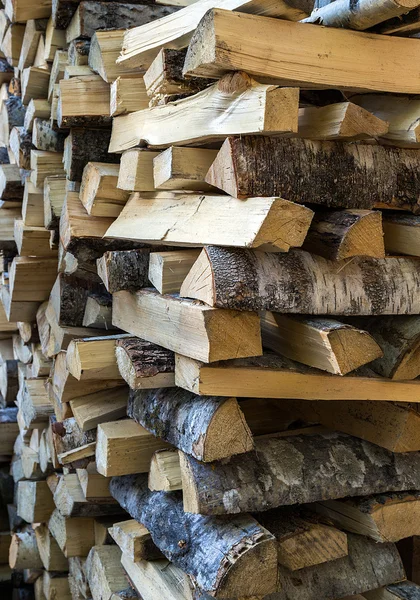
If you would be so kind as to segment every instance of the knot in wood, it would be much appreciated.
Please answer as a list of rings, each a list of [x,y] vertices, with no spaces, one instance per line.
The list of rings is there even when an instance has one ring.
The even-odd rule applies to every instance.
[[[179,540],[178,542],[178,546],[182,549],[186,547],[187,543],[185,540]]]

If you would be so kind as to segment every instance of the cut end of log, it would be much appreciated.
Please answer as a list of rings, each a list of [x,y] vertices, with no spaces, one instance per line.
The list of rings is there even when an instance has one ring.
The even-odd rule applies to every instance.
[[[385,251],[383,233],[381,224],[382,220],[380,211],[357,211],[359,217],[350,228],[341,245],[336,259],[340,260],[356,256],[369,256],[379,258],[385,257]]]
[[[344,327],[344,328],[333,331],[329,337],[332,350],[336,359],[339,370],[338,373],[344,375],[356,369],[361,366],[381,357],[383,354],[381,348],[370,334],[362,330]]]
[[[236,398],[228,398],[216,412],[213,417],[204,440],[203,441],[204,447],[202,453],[204,462],[211,462],[237,454],[241,454],[253,450],[254,446],[252,434],[239,407]]]
[[[216,300],[213,275],[211,264],[207,253],[204,248],[195,262],[181,286],[180,293],[180,297],[190,298],[194,298],[203,302],[210,306],[214,306]]]

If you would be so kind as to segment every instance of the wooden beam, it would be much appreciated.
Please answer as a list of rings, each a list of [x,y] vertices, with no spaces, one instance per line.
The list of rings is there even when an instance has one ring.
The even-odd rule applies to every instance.
[[[127,411],[127,415],[155,435],[200,460],[206,462],[210,462],[227,458],[233,455],[251,451],[254,447],[252,435],[238,404],[236,398],[198,397],[193,394],[177,388],[166,390],[139,390],[130,392]]]
[[[175,383],[174,372],[175,364],[175,360],[173,352],[144,340],[135,337],[123,338],[116,341],[115,351],[116,359],[119,371],[122,377],[127,383],[131,389],[163,388],[170,387],[174,387]]]
[[[382,207],[408,210],[418,213],[417,194],[414,190],[420,183],[417,173],[418,151],[365,144],[347,144],[339,142],[308,141],[301,139],[284,140],[267,137],[244,137],[240,138],[227,138],[206,177],[207,182],[235,197],[244,198],[256,196],[280,196],[296,202],[319,204],[333,208],[372,209],[376,204]]]
[[[356,257],[340,270],[335,262],[295,249],[286,254],[266,253],[258,251],[208,246],[202,252],[181,287],[180,296],[200,300],[213,307],[255,311],[269,309],[275,312],[320,315],[364,315],[417,314],[420,310],[415,291],[418,285],[419,261],[417,257],[388,257],[383,259]],[[236,282],[241,282],[240,292]]]
[[[110,152],[120,152],[141,145],[146,145],[156,148],[165,148],[171,144],[182,145],[200,144],[225,140],[226,135],[248,135],[255,134],[272,135],[289,134],[298,131],[298,108],[299,96],[297,88],[284,88],[258,83],[244,72],[229,74],[219,82],[196,94],[167,105],[158,106],[115,118],[110,145]],[[164,119],[168,127],[163,129],[159,126]],[[222,112],[224,120],[219,120]]]
[[[376,376],[370,369],[363,370],[356,375],[346,378],[314,369],[279,356],[267,354],[253,359],[204,364],[184,356],[176,355],[175,381],[178,386],[200,395],[208,395],[265,398],[294,398],[310,400],[364,400],[410,402],[418,402],[418,389],[420,384],[416,381],[398,382]]]
[[[218,515],[242,512],[266,510],[280,506],[353,496],[376,494],[385,492],[416,489],[420,473],[420,463],[416,454],[393,454],[386,450],[353,437],[333,432],[331,433],[295,436],[259,438],[255,440],[255,453],[233,457],[226,463],[209,464],[200,462],[186,454],[180,454],[182,477],[184,510],[190,513],[205,515]],[[251,473],[265,473],[270,482],[266,488]],[[378,477],[378,463],[379,456],[389,468]],[[289,456],[281,472],[275,469],[282,457]],[[338,463],[334,458],[336,452],[347,457],[347,461]],[[337,477],[321,476],[332,468]],[[292,457],[299,461],[298,470]],[[356,472],[352,471],[350,465],[354,465]]]
[[[209,362],[229,357],[254,356],[261,354],[260,323],[258,315],[251,312],[217,311],[196,303],[173,296],[160,296],[157,292],[147,289],[134,293],[123,291],[113,294],[113,323],[122,329],[142,339],[161,345],[167,349],[182,353]],[[225,331],[229,331],[229,339],[226,338]]]
[[[283,85],[297,85],[301,87],[338,88],[365,91],[371,90],[419,94],[420,87],[410,74],[406,61],[407,52],[416,56],[420,51],[415,40],[369,35],[343,29],[326,29],[304,23],[293,23],[283,20],[240,14],[218,8],[208,12],[199,25],[191,40],[184,65],[184,75],[219,78],[228,72],[242,69],[253,75],[257,75],[261,81],[267,80]],[[354,64],[350,72],[347,64],[348,52],[354,46],[368,59]],[[383,71],[384,75],[379,82],[374,80],[368,75],[373,71]],[[240,50],[240,41],[246,39],[248,48]],[[322,62],[325,54],[331,56],[328,65]],[[386,57],[390,55],[394,57],[391,65]],[[296,70],[296,64],[305,66]]]
[[[133,194],[119,215],[106,232],[105,237],[136,240],[146,243],[175,246],[199,246],[207,244],[242,247],[263,247],[276,251],[288,252],[291,247],[299,246],[303,243],[314,214],[310,209],[277,197],[259,197],[249,198],[245,203],[233,197],[222,197],[217,195],[177,194],[166,192]]]

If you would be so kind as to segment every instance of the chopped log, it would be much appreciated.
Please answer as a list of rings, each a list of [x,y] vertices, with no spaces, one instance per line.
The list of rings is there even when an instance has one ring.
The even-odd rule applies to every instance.
[[[37,19],[48,18],[51,11],[51,0],[42,0],[35,4],[30,0],[6,0],[4,2],[6,14],[12,22],[18,21],[19,22],[25,22],[31,19]]]
[[[181,498],[178,493],[150,492],[147,487],[147,476],[141,475],[117,477],[111,480],[110,489],[114,497],[127,512],[150,531],[153,541],[166,557],[192,577],[200,588],[215,597],[236,597],[243,592],[243,576],[246,571],[247,583],[247,594],[261,596],[275,591],[277,575],[277,552],[273,536],[248,515],[241,515],[225,519],[193,515],[184,512]]]
[[[196,260],[200,253],[200,249],[185,250],[162,252],[151,252],[149,259],[149,268],[148,277],[153,286],[162,294],[170,294],[179,293],[182,283]]]
[[[198,5],[194,3],[159,21],[158,27],[153,23],[126,32],[121,56],[118,60],[119,64],[128,67],[138,67],[144,71],[148,68],[158,53],[160,49],[168,47],[175,49],[181,49],[187,46],[193,33],[208,10],[215,6],[214,0],[210,0]],[[225,0],[221,3],[218,1],[217,5],[229,10],[236,10],[297,21],[307,16],[312,9],[313,3],[304,1],[275,3],[262,6],[257,2],[246,0]]]
[[[414,292],[418,285],[419,259],[412,257],[389,257],[382,259],[357,257],[345,264],[344,268],[338,270],[335,262],[298,250],[292,250],[287,254],[266,253],[258,251],[208,246],[202,252],[181,287],[180,296],[200,300],[214,307],[256,311],[263,310],[304,314],[343,315],[365,315],[414,314],[420,311]]]
[[[111,83],[110,98],[110,116],[115,117],[124,114],[146,109],[149,105],[149,99],[146,93],[144,82],[142,77],[138,74],[119,76]]]
[[[47,522],[55,507],[52,494],[46,482],[44,481],[19,481],[17,488],[17,514],[21,517],[28,523],[32,523]]]
[[[18,68],[21,72],[24,69],[33,65],[35,60],[39,42],[45,31],[47,26],[47,19],[31,19],[26,22],[25,31],[22,44],[18,66]]]
[[[129,338],[129,335],[122,334],[100,337],[93,337],[75,340],[71,341],[67,350],[67,367],[69,371],[76,379],[81,380],[92,379],[96,380],[105,379],[111,379],[115,380],[121,377],[116,358],[116,343],[123,338]]]
[[[331,260],[342,260],[356,256],[371,256],[377,258],[385,258],[384,237],[382,226],[382,215],[379,211],[357,210],[343,210],[341,211],[325,211],[316,212],[309,231],[302,246],[304,250]]]
[[[50,240],[50,233],[43,227],[31,227],[24,225],[23,220],[15,220],[15,239],[19,254],[21,254],[21,261],[15,264],[18,271],[24,269],[25,259],[27,257],[43,257],[52,259],[57,256],[57,251],[55,247],[51,247]],[[51,260],[51,265],[52,263],[56,269],[56,261]],[[46,298],[42,298],[44,301]]]
[[[420,462],[416,453],[395,454],[367,442],[341,433],[331,433],[282,437],[256,438],[255,443],[255,452],[232,457],[229,462],[201,463],[188,454],[180,453],[184,509],[189,513],[199,513],[203,515],[217,515],[266,510],[280,506],[320,501],[352,496],[375,494],[384,492],[416,489],[420,472]],[[378,465],[387,466],[378,470]],[[111,492],[115,489],[111,481]],[[334,473],[332,477],[326,473]]]
[[[102,296],[94,296],[90,295],[87,300],[83,320],[83,327],[87,327],[99,329],[103,329],[108,331],[118,329],[112,325],[112,305]]]
[[[59,547],[56,541],[51,535],[47,525],[38,525],[35,530],[36,539],[42,564],[47,571],[55,571],[64,572],[68,571],[68,562],[62,551]]]
[[[20,51],[23,41],[25,29],[25,25],[13,21],[7,29],[4,36],[1,46],[2,52],[5,56],[8,64],[13,67],[17,67],[18,65],[20,55]],[[9,0],[10,4],[11,0]]]
[[[103,80],[108,83],[113,82],[122,75],[138,74],[138,70],[134,69],[126,68],[122,65],[118,65],[116,62],[119,57],[124,38],[125,29],[114,29],[106,31],[96,31],[92,37],[91,41],[91,45],[89,53],[89,65],[92,70],[100,75]]]
[[[233,197],[215,195],[177,194],[166,192],[133,194],[117,218],[110,226],[104,238],[114,237],[122,239],[133,239],[146,243],[175,246],[190,246],[194,247],[212,243],[223,246],[250,247],[260,247],[279,252],[288,252],[291,247],[301,246],[309,228],[313,213],[310,209],[278,197],[250,198],[245,203]],[[155,218],[158,212],[159,219]]]
[[[62,175],[46,177],[44,181],[44,226],[49,230],[58,229],[58,226],[61,215],[63,205],[65,200],[66,186],[66,178]]]
[[[394,381],[378,376],[365,366],[346,378],[314,369],[280,356],[266,354],[261,357],[223,361],[216,363],[204,364],[182,355],[176,355],[175,380],[176,385],[200,395],[209,395],[263,398],[294,398],[308,400],[370,400],[377,401],[418,402],[417,390],[419,381]]]
[[[13,406],[15,401],[19,386],[18,385],[18,363],[14,360],[5,360],[0,366],[0,391],[3,401],[6,406]]]
[[[91,598],[91,594],[85,571],[85,559],[80,557],[71,557],[69,560],[69,586],[73,596],[80,599]]]
[[[384,214],[383,224],[384,240],[386,250],[388,253],[405,254],[415,256],[420,256],[420,218],[416,216],[403,214],[392,214]]]
[[[96,464],[98,472],[106,477],[136,473],[145,473],[149,471],[151,459],[155,451],[170,446],[165,442],[159,439],[131,419],[123,420],[99,424],[96,451]]]
[[[146,248],[142,249],[122,251],[110,251],[105,253],[101,258],[97,260],[97,266],[98,274],[109,293],[113,294],[122,290],[136,291],[148,285],[148,278],[149,258],[150,250]]]
[[[9,554],[9,564],[12,569],[17,569],[21,570],[30,568],[31,569],[40,569],[43,565],[39,552],[35,535],[35,531],[31,528],[24,532],[13,534]]]
[[[134,390],[138,389],[174,387],[175,383],[174,377],[175,363],[175,358],[173,352],[155,344],[133,337],[135,338],[124,338],[117,340],[115,347],[115,352],[118,368],[122,378],[126,381],[130,388]]]
[[[86,562],[86,572],[93,599],[94,600],[101,600],[104,598],[111,598],[114,592],[118,593],[127,588],[127,581],[124,569],[121,564],[121,551],[117,545],[103,545],[101,546],[94,546],[89,553]]]
[[[26,131],[31,132],[33,128],[33,124],[36,117],[42,120],[49,119],[51,112],[51,107],[47,99],[31,99],[26,109],[23,126]]]
[[[70,23],[67,27],[66,36],[67,43],[77,38],[83,37],[91,38],[94,34],[96,30],[105,29],[127,29],[143,25],[164,17],[176,11],[177,7],[163,6],[132,3],[112,2],[91,2],[79,5]]]
[[[24,124],[26,110],[22,103],[21,98],[13,96],[10,96],[9,98],[1,103],[0,114],[1,118],[0,135],[0,140],[4,146],[7,146],[9,142],[9,137],[10,133],[14,127],[22,127]]]
[[[418,158],[417,151],[366,144],[349,144],[338,142],[309,141],[300,139],[285,140],[268,137],[227,138],[207,175],[206,181],[233,196],[243,198],[258,196],[281,196],[291,201],[312,203],[337,208],[372,209],[376,204],[388,208],[399,208],[418,213],[417,164]]]
[[[14,335],[12,339],[13,347],[13,352],[15,360],[22,362],[20,363],[28,364],[32,362],[33,355],[30,347],[23,340],[20,335]]]
[[[284,88],[258,83],[244,72],[225,76],[221,81],[194,95],[166,105],[158,106],[115,118],[110,145],[110,152],[120,152],[141,145],[148,145],[155,148],[164,148],[172,144],[179,145],[200,144],[225,140],[226,135],[249,135],[254,134],[275,135],[295,133],[298,129],[298,88]],[[163,120],[167,123],[165,128],[159,127]]]
[[[83,172],[80,194],[80,200],[90,215],[102,217],[117,217],[126,203],[129,197],[129,193],[117,188],[118,178],[120,169],[118,165],[98,163],[88,163]]]
[[[94,544],[94,522],[93,518],[84,518],[80,517],[74,518],[64,518],[56,508],[48,522],[49,530],[64,554],[67,558],[74,557],[80,557],[87,556],[91,548]]]
[[[60,50],[56,52],[51,69],[51,73],[49,81],[48,94],[48,100],[51,102],[55,94],[55,90],[57,90],[59,96],[59,82],[64,78],[64,74],[65,68],[68,63],[68,53],[64,50]],[[53,111],[51,111],[51,120],[53,117]],[[53,119],[56,120],[55,114]]]
[[[43,589],[46,600],[54,600],[55,598],[59,598],[63,600],[72,600],[71,598],[67,574],[62,575],[53,573],[49,573],[48,571],[45,571],[43,577]]]
[[[151,491],[167,491],[165,492],[180,490],[182,489],[181,471],[178,450],[176,449],[160,450],[155,452],[150,463],[150,469],[148,481],[148,486]]]
[[[260,322],[257,314],[253,313],[211,309],[205,306],[173,296],[162,296],[148,288],[135,293],[124,291],[113,294],[113,323],[128,333],[162,346],[170,350],[208,362],[235,357],[254,356],[261,354]],[[229,330],[229,340],[224,334]]]
[[[77,468],[76,472],[85,497],[89,500],[96,501],[103,499],[108,499],[112,497],[109,491],[109,479],[101,475],[97,471],[95,462],[91,462],[86,468]]]
[[[119,163],[119,158],[114,154],[108,153],[108,147],[110,142],[111,132],[105,129],[88,129],[72,128],[65,142],[64,161],[64,167],[68,179],[72,181],[81,181],[84,168],[88,162]]]
[[[50,17],[47,26],[45,34],[44,61],[51,62],[54,60],[55,54],[58,50],[65,48],[66,42],[65,31],[62,30],[54,25],[52,17]]]
[[[76,39],[71,41],[68,47],[68,64],[70,65],[77,66],[88,65],[88,57],[90,49],[91,41],[90,39]],[[53,22],[54,20],[54,16],[52,16]],[[62,0],[58,0],[59,3]]]
[[[309,17],[302,21],[306,23],[314,23],[329,27],[344,27],[348,29],[361,30],[365,30],[390,19],[401,16],[418,6],[417,0],[401,0],[386,2],[388,3],[363,1],[359,3],[356,8],[350,8],[345,0],[340,0],[336,6],[331,3],[319,8],[315,9]]]
[[[254,447],[252,435],[238,404],[236,398],[199,397],[178,388],[167,390],[158,389],[145,391],[139,390],[130,392],[127,411],[127,415],[156,436],[164,440],[201,461],[210,462],[250,451]]]
[[[109,503],[95,503],[87,501],[84,496],[76,473],[62,476],[54,493],[54,502],[61,515],[65,517],[87,517],[104,516],[112,514],[118,515],[122,512],[116,503],[111,499]]]
[[[420,508],[420,497],[418,493],[406,492],[391,493],[341,500],[329,500],[312,505],[311,509],[323,516],[340,528],[351,532],[370,537],[377,542],[396,542],[404,538],[419,534],[418,524],[418,515]]]
[[[17,409],[13,407],[0,408],[0,430],[1,434],[0,439],[0,454],[3,456],[12,456],[14,452],[13,447],[14,447],[14,443],[19,433],[19,428],[17,422]]]
[[[83,395],[69,401],[74,416],[80,428],[85,431],[95,428],[102,423],[124,417],[127,410],[127,401],[128,395],[126,387],[121,386],[113,388],[106,389],[87,395]],[[111,384],[113,380],[105,380]]]
[[[44,224],[44,197],[43,190],[34,186],[28,178],[25,182],[24,195],[22,206],[22,217],[24,225],[35,227],[42,227]]]
[[[65,133],[57,131],[51,127],[49,120],[43,120],[39,118],[35,118],[33,123],[32,140],[33,145],[39,150],[46,151],[57,152],[62,153],[64,149],[64,142],[66,135]]]
[[[274,82],[283,85],[296,85],[300,87],[335,88],[365,91],[375,90],[389,92],[418,93],[420,88],[407,70],[406,52],[419,52],[415,40],[370,35],[366,37],[363,33],[341,29],[326,29],[304,23],[294,23],[277,19],[268,20],[262,17],[237,13],[217,8],[210,11],[205,15],[191,39],[184,66],[184,75],[219,78],[228,72],[242,69],[264,81]],[[349,80],[348,49],[355,47],[366,57],[366,61],[354,63]],[[372,80],[368,73],[385,70],[380,82]],[[240,40],[247,39],[247,48],[240,50]],[[391,67],[386,59],[388,52],[392,55],[394,60]],[[322,62],[324,54],[329,54],[330,58],[328,65]],[[288,39],[287,45],[279,41]],[[295,65],[303,65],[300,69]]]
[[[47,422],[50,415],[54,414],[54,408],[45,389],[45,379],[39,378],[41,379],[26,379],[19,401],[19,407],[21,411],[24,424],[29,429],[32,424]]]
[[[22,200],[24,190],[20,175],[19,166],[3,164],[0,167],[0,195],[3,200]]]
[[[28,105],[31,99],[34,98],[44,99],[48,98],[48,89],[50,78],[50,72],[44,69],[37,67],[29,67],[23,70],[21,79],[22,91],[22,102],[24,105]]]
[[[135,520],[129,520],[116,523],[109,529],[109,533],[124,554],[128,555],[133,562],[156,560],[162,558],[162,554],[152,541],[150,533],[146,528]]]
[[[17,165],[22,169],[30,170],[30,151],[36,147],[32,143],[32,138],[31,134],[25,131],[23,127],[15,127],[10,131],[9,144],[10,148],[15,158]]]
[[[155,151],[149,151],[145,149],[134,149],[125,151],[122,155],[121,159],[119,177],[117,187],[122,190],[143,192],[144,191],[155,191],[153,172],[153,164],[154,158],[160,154]]]
[[[59,176],[64,176],[63,163],[63,154],[56,152],[48,152],[36,150],[31,150],[31,181],[35,187],[43,187],[45,178],[58,175]]]
[[[217,156],[217,150],[211,150],[199,148],[186,148],[173,146],[161,153],[154,159],[153,164],[154,181],[156,189],[177,190],[210,191],[214,191],[213,187],[205,183],[205,177],[209,169]]]
[[[344,375],[375,359],[380,359],[383,354],[381,347],[368,332],[348,325],[332,319],[291,316],[267,312],[262,317],[262,324],[263,346],[299,362],[335,374]]]
[[[60,81],[60,93],[57,111],[57,120],[59,128],[90,127],[108,127],[111,123],[111,117],[109,116],[110,96],[110,87],[100,76],[93,74],[88,76],[73,77],[67,80],[64,79]]]

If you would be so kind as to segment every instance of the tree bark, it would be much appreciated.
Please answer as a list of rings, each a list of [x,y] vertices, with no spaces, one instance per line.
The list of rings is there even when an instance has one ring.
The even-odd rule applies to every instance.
[[[90,39],[75,39],[70,42],[68,50],[68,57],[69,65],[72,66],[88,65],[88,59],[91,43]],[[53,9],[55,4],[61,4],[62,0],[54,0]],[[54,18],[54,11],[53,13],[53,20]]]
[[[39,118],[35,118],[33,126],[32,139],[33,143],[38,150],[56,152],[64,152],[64,143],[67,133],[54,130],[51,126],[50,122]]]
[[[23,169],[30,169],[30,158],[31,150],[36,148],[35,147],[32,142],[32,135],[23,128],[25,127],[15,127],[10,131],[9,145],[15,157],[18,166]]]
[[[235,398],[200,397],[179,388],[130,391],[127,414],[153,434],[200,460],[207,462],[218,460],[237,454],[247,452],[253,449],[253,439],[242,412]]]
[[[81,182],[84,168],[88,162],[92,162],[119,163],[119,158],[117,154],[108,153],[108,149],[112,131],[104,129],[83,129],[75,128],[70,130],[70,134],[66,139],[64,157],[64,166],[68,180]]]
[[[394,148],[386,146],[325,141],[310,141],[302,139],[283,139],[272,137],[247,136],[239,138],[227,138],[206,177],[206,182],[234,196],[241,198],[261,196],[279,196],[294,202],[320,204],[334,208],[370,209],[379,204],[391,208],[400,208],[420,213],[420,189],[419,156],[417,150]]]
[[[418,314],[420,310],[420,299],[417,293],[420,282],[420,262],[418,257],[356,258],[338,268],[335,262],[298,250],[293,250],[286,254],[266,253],[254,250],[232,249],[208,246],[203,251],[182,285],[180,292],[181,297],[201,300],[213,307],[251,311],[270,310],[274,312],[319,315],[361,315]]]
[[[250,511],[262,511],[284,505],[315,502],[329,499],[394,491],[418,489],[420,482],[420,455],[413,453],[394,454],[363,440],[337,433],[330,433],[277,438],[255,439],[255,451],[242,456],[233,457],[228,463],[208,464],[199,462],[194,458],[186,454],[181,455],[181,465],[183,478],[184,508],[189,512],[211,515],[231,514]]]
[[[118,340],[116,343],[116,355],[118,367],[123,378],[133,390],[142,387],[142,380],[152,379],[160,375],[171,374],[175,372],[175,356],[173,352],[150,342],[135,337],[131,338]],[[163,385],[163,380],[159,382]]]
[[[239,583],[241,577],[247,576],[247,593],[262,596],[275,591],[277,576],[277,554],[274,538],[249,515],[241,515],[227,519],[188,514],[184,512],[180,493],[150,492],[147,487],[147,474],[112,478],[110,485],[111,494],[130,515],[145,526],[150,531],[153,541],[167,558],[191,576],[201,589],[217,598],[226,598],[237,597],[243,592],[243,583]]]
[[[94,276],[90,278],[81,277],[77,275],[71,275],[59,274],[58,278],[52,290],[52,301],[59,325],[63,326],[78,327],[82,327],[84,314],[87,300],[90,295],[98,295],[106,297],[110,303],[111,299],[99,279]]]
[[[150,248],[142,248],[144,249],[121,251],[110,251],[105,253],[102,258],[98,260],[98,273],[102,280],[107,290],[112,294],[121,290],[126,290],[135,291],[143,287],[147,287],[149,282],[148,275]]]
[[[382,259],[385,255],[381,213],[377,211],[344,210],[342,211],[328,211],[316,212],[313,219],[308,233],[303,244],[302,249],[330,260],[341,260],[355,256],[368,256]]]

